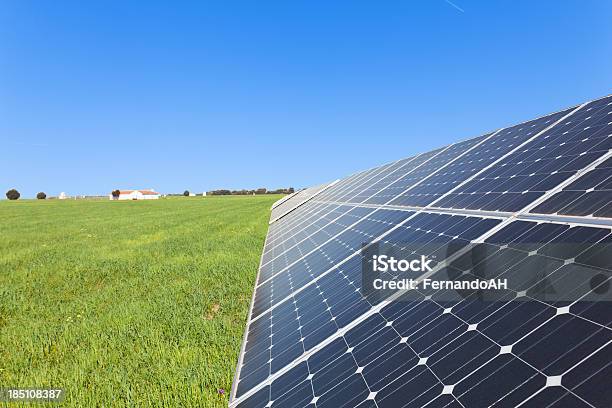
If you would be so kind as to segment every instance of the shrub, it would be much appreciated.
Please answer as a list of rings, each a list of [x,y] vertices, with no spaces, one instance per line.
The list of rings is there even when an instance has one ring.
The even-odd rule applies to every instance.
[[[119,198],[120,194],[120,190],[118,189],[114,190],[113,190],[111,194],[112,194],[113,198]]]
[[[6,192],[6,197],[10,200],[16,200],[20,198],[20,193],[15,189],[11,189]]]
[[[47,196],[46,193],[42,192],[38,192],[40,193],[37,193],[36,197],[37,199],[42,200],[46,199]]]
[[[183,194],[183,196],[184,196],[188,197],[190,193],[188,190],[185,190]]]

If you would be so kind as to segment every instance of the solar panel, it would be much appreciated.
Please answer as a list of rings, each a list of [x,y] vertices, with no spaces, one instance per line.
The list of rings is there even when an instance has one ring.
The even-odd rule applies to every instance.
[[[540,205],[532,210],[533,213],[556,214],[584,216],[603,217],[608,218],[612,217],[612,202],[609,195],[612,194],[612,159],[607,159],[593,169],[577,179],[569,185]]]
[[[607,154],[612,146],[610,118],[610,98],[605,98],[582,107],[523,145],[516,151],[506,156],[495,166],[489,169],[439,201],[436,205],[443,207],[507,211],[517,211],[532,202]]]
[[[299,191],[294,191],[293,193],[285,195],[285,196],[273,203],[272,207],[271,205],[271,210],[277,207],[281,204],[290,199],[300,192],[302,190],[297,190]]]
[[[292,195],[286,200],[280,203],[275,203],[272,209],[271,218],[271,223],[286,215],[313,198],[329,187],[335,184],[338,180],[314,187],[310,187],[299,191]]]
[[[273,217],[265,245],[231,395],[230,407],[507,407],[612,407],[612,298],[608,295],[612,268],[612,97],[606,97],[510,127],[358,173],[305,195],[287,200],[274,208],[285,207],[281,216]],[[372,266],[370,253],[395,250],[437,259],[434,269],[419,274],[417,281],[444,279],[458,283],[484,279],[507,279],[510,284],[496,292],[416,287],[380,297],[367,292],[364,270]]]

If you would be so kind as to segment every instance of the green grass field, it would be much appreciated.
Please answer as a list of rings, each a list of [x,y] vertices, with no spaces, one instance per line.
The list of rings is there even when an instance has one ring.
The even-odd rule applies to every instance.
[[[66,399],[62,406],[79,407],[110,406],[226,407],[239,351],[260,256],[266,232],[270,206],[279,196],[176,198],[144,202],[78,201],[0,201],[1,226],[0,245],[0,386],[66,388]],[[217,393],[220,388],[226,391],[224,396]]]

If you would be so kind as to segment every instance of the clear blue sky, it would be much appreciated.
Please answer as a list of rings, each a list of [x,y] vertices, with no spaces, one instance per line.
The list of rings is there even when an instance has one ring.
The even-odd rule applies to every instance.
[[[610,93],[612,89],[612,3],[604,1],[324,1],[108,2],[3,0],[0,4],[0,193],[14,186],[27,198],[42,190],[54,195],[62,191],[72,194],[107,193],[114,188],[153,187],[164,193],[218,188],[301,187],[328,181],[362,169],[470,137]]]

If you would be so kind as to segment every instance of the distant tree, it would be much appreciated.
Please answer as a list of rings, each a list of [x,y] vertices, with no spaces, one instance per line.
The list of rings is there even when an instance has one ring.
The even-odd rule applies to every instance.
[[[118,189],[114,190],[113,190],[111,194],[112,194],[112,197],[116,199],[119,198],[120,194],[120,190]]]
[[[42,200],[46,199],[47,196],[46,193],[42,192],[38,192],[40,193],[37,193],[36,197],[37,199]]]
[[[190,193],[188,190],[185,190],[183,194],[183,196],[188,197]]]
[[[267,194],[291,194],[295,191],[294,190],[291,186],[290,188],[282,188],[274,190],[269,190],[268,189]]]
[[[209,195],[230,195],[233,193],[229,190],[225,189],[220,189],[222,190],[214,190],[207,193]]]
[[[11,189],[7,191],[6,194],[7,199],[12,200],[18,200],[20,197],[20,193],[15,189]]]
[[[266,194],[290,194],[294,192],[294,189],[290,187],[291,188],[283,188],[275,190],[268,190],[265,188],[259,188],[255,190],[249,190],[245,189],[237,190],[231,190],[223,189],[208,191],[206,195],[248,195],[259,194],[257,195]]]

